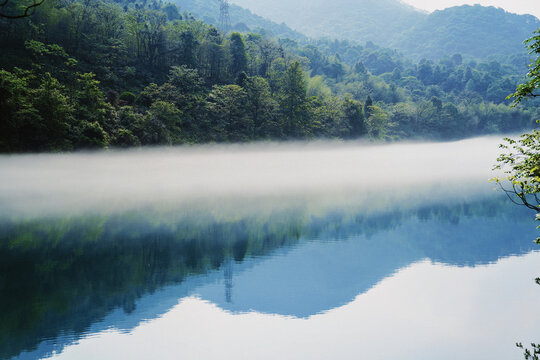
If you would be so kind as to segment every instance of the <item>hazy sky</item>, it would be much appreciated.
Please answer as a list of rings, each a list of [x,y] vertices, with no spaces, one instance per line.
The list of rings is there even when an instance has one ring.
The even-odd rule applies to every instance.
[[[403,2],[408,3],[418,8],[430,11],[447,8],[453,6],[467,4],[480,4],[486,6],[494,6],[503,8],[510,12],[521,14],[532,14],[539,18],[540,18],[540,0],[402,0]]]

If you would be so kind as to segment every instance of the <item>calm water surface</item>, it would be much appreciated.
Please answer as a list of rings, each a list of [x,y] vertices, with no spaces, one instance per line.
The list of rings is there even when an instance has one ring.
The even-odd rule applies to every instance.
[[[374,166],[384,159],[362,161],[374,148],[356,145],[311,149],[255,149],[215,149],[200,153],[187,152],[102,154],[0,158],[0,173],[6,181],[0,187],[0,298],[0,359],[362,359],[520,359],[514,343],[540,340],[540,287],[533,282],[540,273],[540,253],[532,240],[538,236],[530,211],[513,205],[489,183],[492,151],[485,150],[489,144],[497,151],[495,140],[484,139],[454,144],[377,148],[377,153],[400,154],[403,168]],[[158,171],[139,159],[160,160],[166,170]],[[320,173],[308,191],[296,185]],[[111,159],[133,164],[120,169],[106,162]],[[107,176],[110,193],[100,186],[91,194],[92,184],[104,184]],[[357,156],[360,170],[351,170],[352,157]],[[440,168],[428,162],[436,151]],[[277,170],[275,181],[266,181],[273,168]],[[204,177],[202,189],[195,186],[197,176]],[[453,149],[457,147],[470,149],[459,155]],[[74,176],[90,166],[87,176]],[[223,165],[224,156],[235,171]],[[293,165],[301,158],[309,165]],[[180,175],[173,164],[182,164]],[[257,162],[263,155],[268,165]],[[202,163],[204,170],[189,163]]]

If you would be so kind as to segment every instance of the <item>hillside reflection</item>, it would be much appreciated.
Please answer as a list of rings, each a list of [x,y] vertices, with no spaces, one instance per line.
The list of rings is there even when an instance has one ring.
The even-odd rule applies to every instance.
[[[304,317],[342,305],[398,270],[423,259],[461,266],[472,266],[496,261],[502,257],[529,253],[535,247],[531,240],[535,235],[527,213],[509,205],[503,197],[495,196],[466,202],[429,204],[409,209],[371,212],[338,210],[316,213],[303,206],[244,215],[229,214],[225,217],[194,211],[185,213],[145,211],[103,216],[99,215],[31,220],[4,220],[0,227],[0,347],[0,358],[7,359],[38,348],[39,356],[45,356],[50,349],[39,347],[42,342],[51,339],[61,347],[83,335],[96,330],[95,326],[131,329],[141,321],[159,316],[176,303],[162,296],[160,300],[144,301],[160,290],[175,284],[175,293],[167,295],[176,300],[196,294],[232,311],[256,311]],[[291,258],[275,267],[275,277],[257,277],[244,287],[235,283],[234,277],[265,261],[285,258],[292,249],[300,249],[300,256]],[[122,309],[124,322],[114,320],[109,314]],[[309,252],[310,246],[300,248],[300,244],[318,244],[318,252]],[[317,264],[320,272],[310,273],[312,267],[302,265],[309,262]],[[349,244],[339,250],[336,244]]]

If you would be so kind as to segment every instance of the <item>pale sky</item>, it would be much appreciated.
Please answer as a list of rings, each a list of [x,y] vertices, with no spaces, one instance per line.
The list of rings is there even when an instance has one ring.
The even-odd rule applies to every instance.
[[[430,12],[438,9],[442,9],[454,6],[466,4],[480,4],[486,6],[491,6],[500,7],[512,13],[525,14],[532,14],[539,18],[540,18],[540,0],[401,0],[404,2],[412,5],[419,9],[430,11]]]

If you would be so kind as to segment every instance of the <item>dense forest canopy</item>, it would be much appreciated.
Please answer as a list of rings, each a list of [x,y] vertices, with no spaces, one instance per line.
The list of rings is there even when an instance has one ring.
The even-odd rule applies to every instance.
[[[458,53],[433,61],[412,62],[398,53],[369,43],[362,45],[349,41],[276,38],[267,30],[225,33],[171,3],[159,1],[111,0],[48,0],[30,17],[14,21],[6,19],[0,20],[0,44],[4,50],[0,55],[0,149],[5,152],[48,151],[124,146],[229,142],[278,139],[338,138],[343,139],[363,137],[385,140],[410,139],[451,139],[490,133],[511,132],[532,128],[538,115],[538,100],[511,109],[505,96],[514,91],[522,76],[527,57],[515,57],[505,62],[468,60]]]

